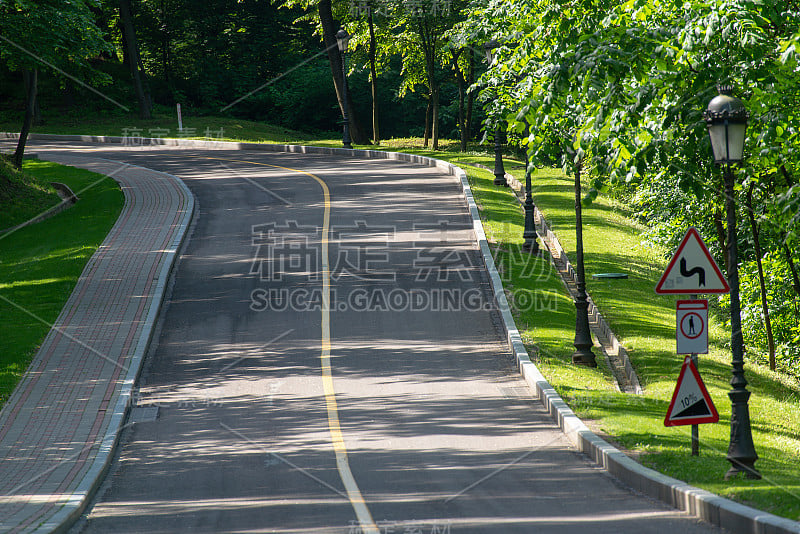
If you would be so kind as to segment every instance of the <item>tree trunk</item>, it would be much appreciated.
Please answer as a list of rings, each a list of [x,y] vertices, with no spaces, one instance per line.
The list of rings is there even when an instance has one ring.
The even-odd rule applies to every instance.
[[[165,0],[161,0],[161,19],[162,55],[162,68],[165,84],[171,88],[171,77],[170,56],[169,52],[171,47],[166,2]]]
[[[372,123],[373,143],[376,145],[380,144],[379,122],[378,103],[377,75],[376,64],[376,41],[374,28],[372,8],[368,10],[368,22],[370,39],[369,50],[370,75],[372,104]]]
[[[429,92],[427,102],[425,118],[425,123],[424,138],[423,147],[427,149],[431,134],[431,127],[432,99],[432,94],[433,93]]]
[[[144,93],[145,98],[148,110],[152,113],[153,106],[153,102],[147,75],[146,70],[144,66],[142,61],[141,56],[138,52],[138,45],[136,49],[137,53],[137,60],[141,77]]]
[[[467,142],[471,139],[471,129],[473,113],[473,108],[475,97],[475,91],[470,91],[467,96],[467,104],[465,122],[465,129]],[[469,67],[467,87],[472,87],[475,81],[474,54],[473,50],[468,48],[469,60]]]
[[[143,86],[142,79],[142,74],[139,69],[139,56],[137,39],[136,39],[131,6],[131,0],[119,0],[119,7],[121,23],[124,38],[123,42],[125,46],[123,52],[126,57],[131,73],[136,94],[139,105],[139,111],[141,119],[151,119],[151,114],[150,103]]]
[[[756,182],[752,182],[747,192],[746,199],[746,206],[755,248],[761,297],[762,310],[764,315],[769,354],[769,363],[770,369],[774,371],[776,369],[775,352],[775,346],[767,298],[762,262],[762,255],[759,234],[759,229],[754,216],[753,207],[753,190]]]
[[[328,57],[340,110],[344,112],[344,106],[347,105],[350,135],[353,143],[360,144],[369,144],[369,139],[352,111],[353,107],[350,92],[348,92],[346,104],[343,100],[343,87],[344,79],[341,58],[335,35],[338,30],[332,12],[331,0],[320,0],[318,5],[320,21],[323,31],[323,41]]]
[[[434,85],[432,92],[433,101],[432,116],[432,150],[438,150],[439,148],[438,140],[439,142],[439,89],[438,85]]]
[[[41,112],[38,98],[34,100],[33,106],[33,110],[31,126],[35,125],[38,126],[42,124]],[[29,86],[31,77],[23,74],[23,76],[26,94],[27,96],[29,93],[31,88]],[[35,89],[38,94],[38,87]],[[36,82],[38,86],[38,78]]]
[[[426,84],[428,88],[428,104],[426,110],[426,117],[424,147],[427,147],[432,135],[436,138],[433,143],[438,149],[438,107],[437,103],[438,95],[438,88],[435,75],[436,59],[436,35],[432,30],[426,17],[420,17],[418,20],[418,32],[420,39],[420,43],[424,55],[426,80]]]
[[[120,19],[117,23],[118,28],[121,42],[120,42],[123,53],[122,62],[123,67],[130,69],[130,61],[129,56],[127,52],[128,48],[127,40],[124,28]]]
[[[37,69],[23,71],[23,75],[27,89],[27,95],[26,108],[23,126],[22,126],[17,146],[12,158],[12,163],[16,168],[21,169],[27,140],[33,120],[37,95],[38,73]]]
[[[780,167],[781,173],[783,174],[787,188],[791,188],[793,184],[794,186],[794,180],[793,176],[789,173],[784,164],[783,163]]]
[[[465,89],[466,81],[459,67],[458,60],[464,49],[452,50],[452,61],[457,82],[459,103],[458,112],[458,125],[460,136],[460,148],[461,152],[466,152],[466,143],[467,143],[465,119],[466,115],[465,104]]]
[[[792,274],[793,280],[793,287],[796,293],[800,296],[800,276],[797,269],[793,259],[791,251],[789,247],[784,240],[782,247],[784,250],[786,258]]]

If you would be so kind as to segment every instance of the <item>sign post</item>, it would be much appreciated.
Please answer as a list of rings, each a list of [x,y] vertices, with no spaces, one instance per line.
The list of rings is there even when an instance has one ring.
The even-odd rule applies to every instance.
[[[699,423],[718,422],[718,414],[698,372],[698,354],[708,354],[708,300],[697,299],[697,293],[728,293],[731,289],[696,229],[690,227],[654,290],[659,294],[690,294],[690,300],[678,300],[676,306],[676,353],[687,355],[682,366],[674,394],[664,422],[665,426],[692,425],[691,438],[691,455],[699,456]]]
[[[676,342],[678,354],[689,354],[695,367],[699,370],[699,362],[698,353],[708,353],[708,300],[697,300],[697,295],[691,295],[691,300],[678,300],[676,306]],[[699,456],[699,424],[693,424],[691,430],[691,456]]]

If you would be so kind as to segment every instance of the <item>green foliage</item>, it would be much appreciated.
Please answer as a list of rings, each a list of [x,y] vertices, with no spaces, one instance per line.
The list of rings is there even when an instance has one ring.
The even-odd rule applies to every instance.
[[[762,259],[767,287],[767,295],[774,338],[776,345],[777,370],[793,376],[800,382],[800,300],[792,288],[792,280],[784,257],[779,252],[772,252]],[[748,356],[762,363],[767,362],[767,341],[764,318],[761,304],[759,283],[754,262],[743,264],[740,274],[742,301],[742,326],[746,342],[750,349]]]
[[[152,78],[154,96],[162,103],[178,102],[208,111],[217,111],[307,59],[316,52],[311,35],[311,25],[307,22],[295,22],[301,10],[281,10],[270,2],[223,0],[204,2],[201,10],[196,3],[182,0],[163,0],[156,2],[135,2],[134,15],[144,66]],[[243,116],[254,106],[246,100],[229,110]]]
[[[341,117],[338,107],[331,96],[335,94],[329,66],[326,59],[321,58],[306,64],[287,74],[263,90],[237,105],[237,115],[243,115],[259,120],[263,120],[283,125],[289,128],[307,131],[321,131],[335,124]]]
[[[0,33],[3,43],[0,47],[0,59],[13,71],[24,69],[52,70],[59,69],[74,77],[97,83],[105,83],[109,79],[91,66],[89,60],[108,47],[95,21],[92,9],[99,5],[95,0],[82,0],[67,2],[56,0],[6,0],[0,7]]]
[[[800,12],[797,6],[776,0],[718,0],[680,3],[669,0],[496,0],[473,5],[460,34],[462,38],[493,37],[502,43],[497,59],[478,84],[491,108],[492,127],[503,117],[521,138],[534,165],[556,161],[567,172],[583,166],[593,177],[587,203],[603,190],[630,200],[647,227],[650,239],[672,250],[689,225],[698,226],[718,260],[724,259],[726,243],[717,236],[725,236],[720,172],[714,168],[702,112],[714,95],[716,82],[734,86],[752,115],[745,144],[747,160],[737,171],[738,243],[744,271],[753,273],[754,247],[742,199],[752,183],[756,193],[753,209],[757,216],[762,250],[775,257],[788,247],[796,267],[800,245],[800,186],[797,182],[800,144],[800,87],[797,83]],[[742,301],[759,302],[759,284],[749,284],[742,292]],[[796,352],[798,341],[790,335],[784,338],[787,354]],[[779,311],[777,322],[784,325],[790,316]],[[796,298],[800,290],[782,286]]]
[[[173,106],[180,102],[186,114],[225,114],[252,120],[268,119],[274,124],[311,131],[328,131],[342,127],[324,48],[321,44],[317,1],[305,0],[266,2],[259,0],[211,0],[200,8],[186,0],[132,0],[132,12],[144,73],[145,85],[154,105]],[[26,94],[17,69],[40,66],[38,102],[45,122],[50,110],[94,116],[119,113],[115,102],[131,110],[138,108],[128,64],[124,60],[118,1],[112,0],[83,0],[66,4],[52,0],[37,1],[5,1],[0,16],[0,35],[23,45],[32,55],[0,40],[0,110],[18,110]],[[434,77],[442,90],[441,131],[455,135],[457,110],[448,111],[458,100],[446,30],[459,18],[466,1],[424,0],[416,17],[405,2],[373,3],[377,42],[378,98],[384,136],[405,136],[412,130],[424,131],[424,118],[428,100],[427,81],[420,29],[424,25],[435,46]],[[335,22],[346,26],[353,36],[349,60],[351,93],[354,103],[353,115],[368,124],[371,98],[368,82],[366,1],[333,0],[332,5]],[[33,56],[52,64],[72,77],[66,78]],[[462,71],[468,69],[467,53],[459,59]]]

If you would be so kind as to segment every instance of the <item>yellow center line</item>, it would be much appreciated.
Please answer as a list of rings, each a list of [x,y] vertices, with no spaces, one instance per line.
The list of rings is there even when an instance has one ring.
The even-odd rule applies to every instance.
[[[347,450],[340,424],[331,365],[331,346],[330,323],[331,298],[329,252],[329,235],[331,206],[331,199],[329,187],[322,179],[306,171],[265,163],[233,159],[204,156],[194,156],[186,155],[186,157],[195,157],[213,160],[228,161],[276,168],[309,176],[321,186],[324,197],[324,209],[321,245],[322,269],[321,351],[320,357],[322,374],[323,389],[325,395],[329,429],[336,459],[337,468],[362,530],[366,534],[381,534],[364,500],[349,465]]]

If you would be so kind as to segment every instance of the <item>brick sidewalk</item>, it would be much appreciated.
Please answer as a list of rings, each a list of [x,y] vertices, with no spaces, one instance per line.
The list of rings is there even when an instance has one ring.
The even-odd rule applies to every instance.
[[[113,176],[120,183],[126,200],[118,221],[85,268],[73,292],[14,393],[0,413],[0,532],[49,532],[66,527],[80,514],[111,460],[114,444],[124,423],[132,388],[150,339],[170,271],[194,211],[194,197],[180,180],[170,175],[97,158],[68,156],[41,152],[41,158]]]

